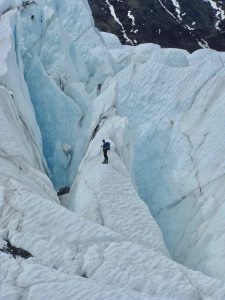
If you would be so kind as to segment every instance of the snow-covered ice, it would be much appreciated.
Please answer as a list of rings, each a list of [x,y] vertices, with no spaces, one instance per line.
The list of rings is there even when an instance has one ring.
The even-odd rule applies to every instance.
[[[131,64],[118,75],[117,109],[119,114],[127,116],[134,145],[134,166],[136,181],[140,194],[148,204],[163,231],[166,242],[173,257],[182,263],[216,277],[224,278],[224,273],[220,263],[224,255],[223,246],[225,237],[222,229],[224,221],[220,214],[224,211],[223,191],[224,169],[224,144],[223,140],[224,125],[223,121],[224,93],[224,55],[210,50],[204,50],[198,51],[191,55],[177,50],[160,50],[150,47],[151,56],[145,64],[135,63]],[[136,63],[136,49],[133,55]]]
[[[205,49],[191,54],[179,49],[162,49],[157,45],[122,46],[116,37],[107,33],[99,33],[95,27],[87,1],[60,0],[39,0],[21,5],[21,1],[11,2],[1,1],[0,36],[0,249],[5,250],[8,241],[18,249],[27,250],[31,257],[25,259],[18,254],[15,258],[6,251],[0,251],[0,299],[72,299],[200,300],[225,300],[224,271],[224,168],[224,138],[224,54]],[[108,166],[101,164],[102,158],[101,144],[103,137],[111,142]],[[58,198],[55,190],[67,185],[71,187],[71,193]]]

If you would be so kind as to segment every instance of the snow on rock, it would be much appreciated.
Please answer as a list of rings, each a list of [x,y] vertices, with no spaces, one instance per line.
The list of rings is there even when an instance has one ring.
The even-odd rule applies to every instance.
[[[166,12],[170,14],[175,20],[176,18],[176,17],[166,6],[163,2],[162,0],[158,0],[160,4]],[[179,13],[176,9],[176,13],[178,14],[178,19],[180,19],[180,10]],[[172,0],[173,2],[174,3],[175,3],[174,0]],[[178,8],[177,5],[176,8]]]
[[[209,3],[211,5],[212,9],[216,11],[216,16],[218,20],[215,25],[216,29],[221,30],[220,28],[220,24],[225,18],[225,13],[223,9],[219,4],[223,4],[222,3],[218,3],[214,0],[204,0],[204,1]]]
[[[204,49],[205,48],[210,48],[208,42],[202,39],[199,41],[198,40],[198,44]]]
[[[114,19],[116,23],[118,23],[121,28],[121,33],[122,31],[123,36],[127,43],[131,44],[129,45],[134,45],[134,43],[129,37],[127,34],[125,29],[123,25],[117,16],[116,13],[114,6],[111,4],[109,0],[106,0],[106,2],[109,8],[110,12]]]
[[[181,22],[182,18],[181,9],[179,2],[175,0],[172,0],[172,2],[175,7],[176,13],[177,13],[177,17]]]

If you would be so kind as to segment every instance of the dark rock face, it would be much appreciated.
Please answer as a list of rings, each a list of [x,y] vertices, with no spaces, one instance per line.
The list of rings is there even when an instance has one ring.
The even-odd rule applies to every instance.
[[[110,32],[116,34],[123,44],[133,45],[143,43],[155,43],[159,44],[163,47],[182,48],[192,52],[200,48],[210,47],[219,51],[225,51],[225,0],[88,0],[92,10],[96,25],[101,31]]]
[[[18,248],[14,246],[8,241],[5,241],[8,243],[1,249],[0,247],[0,251],[2,252],[6,252],[4,253],[11,254],[15,259],[18,255],[19,256],[23,258],[27,259],[33,256],[27,251],[23,249],[19,248]]]

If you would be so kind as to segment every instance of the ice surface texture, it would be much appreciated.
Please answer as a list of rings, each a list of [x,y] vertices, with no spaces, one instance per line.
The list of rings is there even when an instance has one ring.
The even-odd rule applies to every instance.
[[[221,300],[225,298],[225,288],[222,280],[224,271],[223,227],[223,168],[222,161],[223,145],[220,134],[223,129],[223,54],[206,51],[197,52],[191,56],[181,50],[163,50],[156,45],[144,45],[137,47],[124,47],[110,34],[101,34],[96,30],[86,1],[66,1],[47,0],[30,3],[25,8],[17,1],[18,9],[11,9],[2,15],[0,21],[0,249],[4,249],[6,242],[31,254],[31,258],[15,257],[0,250],[0,299],[72,299],[89,299],[210,300]],[[161,226],[171,253],[177,259],[196,269],[203,271],[212,277],[191,270],[173,261],[168,253],[159,228],[144,202],[140,199],[135,187],[135,181],[142,197],[146,200]],[[101,165],[102,155],[100,146],[102,138],[109,140],[112,146],[109,157],[109,165]],[[72,182],[71,193],[59,200],[49,176],[57,189]]]
[[[223,135],[225,129],[223,120],[225,95],[224,83],[224,54],[206,50],[198,51],[191,55],[177,50],[161,50],[149,45],[149,57],[146,63],[138,63],[139,59],[143,59],[142,51],[146,52],[146,48],[138,47],[132,52],[134,62],[118,75],[117,107],[119,114],[127,116],[134,144],[134,172],[139,192],[142,197],[148,204],[153,214],[159,223],[172,256],[180,262],[214,276],[223,278],[224,274],[221,264],[224,255],[223,246],[225,241],[224,226],[224,208],[223,186],[225,166],[224,161],[225,145]]]

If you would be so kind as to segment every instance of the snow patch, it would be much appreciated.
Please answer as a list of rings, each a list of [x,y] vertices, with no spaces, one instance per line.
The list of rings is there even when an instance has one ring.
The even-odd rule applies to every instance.
[[[188,26],[190,25],[185,24],[185,25],[182,26],[190,31],[196,30],[195,29],[195,28]]]
[[[109,1],[110,0],[106,0],[107,5],[108,4],[111,14],[116,22],[121,26],[123,35],[125,39],[129,44],[134,45],[133,41],[128,37],[125,29],[123,25],[117,16],[115,10],[113,6]]]
[[[220,24],[225,18],[225,13],[221,6],[218,5],[219,2],[218,2],[214,0],[203,0],[206,2],[210,3],[211,7],[216,11],[216,16],[218,19],[217,23],[216,21],[215,27],[217,30],[221,30],[220,28]]]
[[[168,10],[167,7],[163,4],[162,0],[158,0],[158,1],[163,8],[175,19],[177,18],[173,15],[173,13]]]
[[[175,7],[176,13],[177,11],[177,16],[180,21],[182,21],[181,7],[180,6],[179,2],[176,0],[171,0],[173,4]]]
[[[199,41],[198,39],[198,43],[200,46],[201,47],[204,49],[207,48],[205,49],[209,49],[210,48],[208,42],[206,40],[202,39]]]
[[[135,18],[129,9],[128,14],[128,19],[129,17],[132,21],[132,26],[135,26],[136,25],[135,20]]]

